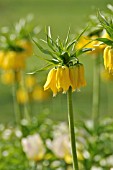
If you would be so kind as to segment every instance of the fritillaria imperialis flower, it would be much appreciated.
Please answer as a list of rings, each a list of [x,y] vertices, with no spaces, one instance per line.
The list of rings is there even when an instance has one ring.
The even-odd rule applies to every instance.
[[[69,75],[69,68],[66,66],[60,66],[57,68],[56,77],[56,86],[59,92],[61,90],[64,92],[62,93],[66,93],[66,92],[69,88],[71,85],[71,83]]]
[[[42,159],[43,159],[45,152],[45,150],[43,142],[39,134],[33,134],[35,135],[30,135],[27,137],[22,139],[22,142],[23,150],[26,154],[26,156],[27,156],[29,160],[40,161]]]
[[[27,75],[25,78],[25,85],[27,89],[32,89],[36,84],[36,77],[31,75]]]
[[[22,48],[24,49],[23,53],[25,57],[28,57],[32,55],[33,49],[31,41],[30,41],[26,39],[22,39],[18,41],[17,44],[18,45]]]
[[[86,82],[84,72],[84,68],[83,64],[79,64],[81,63],[77,64],[76,65],[69,68],[69,73],[72,89],[72,91],[74,91],[78,89],[80,89],[80,87],[82,87],[86,85]]]
[[[13,71],[11,69],[10,71],[6,71],[1,74],[1,80],[3,84],[13,84],[15,81],[15,76]]]
[[[58,90],[56,86],[56,75],[57,69],[53,68],[53,70],[52,68],[48,74],[47,79],[47,80],[44,86],[44,90],[46,90],[50,88],[53,92],[53,96],[56,96]]]
[[[104,55],[103,56],[104,60],[104,64],[105,68],[106,69],[110,72],[108,73],[113,73],[113,48],[111,46],[107,46],[104,50]]]
[[[80,64],[76,64],[73,66],[68,67],[66,66],[60,66],[56,68],[51,69],[47,77],[47,80],[44,86],[44,90],[46,90],[50,88],[53,92],[53,96],[54,96],[58,93],[56,92],[63,91],[61,92],[66,93],[70,86],[72,87],[72,91],[74,91],[78,89],[81,89],[79,88],[86,85],[86,83],[84,75],[84,68],[83,64],[78,63]]]
[[[27,89],[22,88],[19,88],[16,93],[17,98],[17,102],[21,104],[23,104],[27,103],[29,99],[28,98],[28,94],[26,90]]]
[[[1,64],[2,69],[7,70],[11,69],[14,70],[18,70],[26,68],[25,67],[25,59],[23,53],[21,52],[11,51],[6,52],[4,54],[4,58],[2,62],[2,66]]]
[[[37,85],[37,86],[34,87],[31,94],[32,95],[32,99],[35,101],[43,101],[48,99],[49,97],[49,92],[45,91],[44,91],[42,86]]]

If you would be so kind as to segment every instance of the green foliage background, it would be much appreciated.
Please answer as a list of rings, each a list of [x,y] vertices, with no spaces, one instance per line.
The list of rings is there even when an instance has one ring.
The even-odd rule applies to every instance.
[[[85,26],[89,19],[88,18],[90,14],[96,14],[98,8],[103,11],[103,10],[107,11],[106,4],[111,3],[112,5],[112,0],[54,0],[0,0],[0,26],[4,26],[7,25],[12,26],[14,22],[18,21],[22,17],[27,17],[25,16],[31,13],[34,14],[34,21],[35,25],[39,25],[42,28],[40,33],[36,37],[45,39],[44,29],[45,31],[45,26],[51,26],[52,32],[55,37],[55,39],[58,34],[62,39],[66,37],[66,34],[70,25],[71,29],[71,32],[74,34],[78,33]],[[81,92],[73,94],[74,100],[74,109],[77,119],[86,118],[90,118],[92,109],[92,91],[93,85],[92,87],[93,78],[92,80],[93,74],[93,60],[92,56],[87,55],[81,58],[81,62],[83,62],[85,66],[87,85],[88,86],[81,90]],[[67,113],[66,115],[67,110],[66,103],[66,95],[59,94],[56,98],[51,98],[49,101],[41,103],[37,103],[33,105],[34,110],[32,114],[40,114],[44,112],[49,113],[51,118],[60,120],[67,119]],[[13,121],[13,113],[11,93],[11,86],[5,86],[0,83],[0,122]],[[108,115],[112,116],[113,108],[112,101],[113,103],[112,96],[113,90],[112,85],[113,87],[113,82],[106,82],[108,83],[101,82],[101,98],[100,107],[102,116]],[[41,68],[43,65],[43,63],[35,57],[28,58],[27,68],[27,72],[37,68]],[[41,77],[44,82],[46,78],[47,72],[37,75],[38,80]],[[38,50],[34,48],[34,51],[38,53],[39,55],[43,55]]]

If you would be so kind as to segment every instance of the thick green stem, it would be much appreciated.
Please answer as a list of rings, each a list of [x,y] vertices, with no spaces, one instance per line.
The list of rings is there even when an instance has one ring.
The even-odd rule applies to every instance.
[[[20,122],[20,118],[19,107],[17,101],[16,95],[17,83],[15,83],[12,85],[12,89],[13,103],[14,114],[15,120],[15,122],[18,126]]]
[[[24,114],[25,118],[29,121],[27,122],[31,122],[31,118],[29,113],[28,104],[29,103],[24,103],[23,107],[24,105]],[[21,79],[22,83],[21,81],[22,88],[26,90],[25,86],[24,77],[24,73],[22,71],[22,81]]]
[[[94,123],[94,124],[98,123],[96,122],[99,121],[99,115],[100,117],[99,112],[100,97],[100,56],[96,56],[94,60],[94,64],[93,79],[93,102],[92,111],[92,115]]]
[[[73,113],[72,98],[72,88],[70,87],[67,93],[67,98],[68,110],[68,114],[69,128],[70,133],[71,145],[72,154],[73,162],[73,170],[79,170],[78,163],[77,155],[76,144],[75,136],[74,127],[74,117]]]

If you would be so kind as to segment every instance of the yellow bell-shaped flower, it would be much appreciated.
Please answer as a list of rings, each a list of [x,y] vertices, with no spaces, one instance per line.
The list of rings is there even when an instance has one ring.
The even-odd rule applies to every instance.
[[[56,84],[58,91],[62,90],[64,94],[65,92],[66,94],[66,92],[69,88],[71,85],[71,83],[69,75],[69,68],[66,66],[61,66],[57,68],[56,79]]]
[[[110,49],[108,53],[109,59],[109,72],[112,73],[113,73],[113,49]]]
[[[81,63],[77,64],[69,68],[70,79],[71,81],[72,91],[74,91],[80,88],[81,87],[85,86],[86,84],[86,82],[84,72],[84,68],[83,64],[79,64]]]
[[[5,52],[4,51],[0,51],[0,68],[2,68],[3,61],[5,56]]]
[[[111,47],[109,46],[107,46],[104,50],[103,59],[104,57],[104,63],[105,69],[108,69],[109,65],[109,54],[108,56],[109,52],[109,51]]]
[[[50,88],[53,92],[53,96],[56,96],[58,89],[57,91],[56,82],[56,73],[57,71],[54,67],[53,70],[52,68],[48,74],[47,79],[47,80],[44,86],[44,90],[48,90]]]
[[[9,70],[11,71],[6,71],[1,74],[1,80],[3,84],[13,84],[15,80],[15,76],[13,71]]]
[[[23,104],[27,103],[28,101],[28,94],[26,90],[22,88],[19,88],[16,93],[18,103]]]
[[[86,82],[84,72],[84,68],[83,64],[78,64],[77,68],[78,66],[78,85],[77,83],[78,88],[82,87],[86,85]]]
[[[71,66],[73,67],[69,67],[69,74],[72,88],[72,91],[75,91],[78,87],[78,67],[76,66]]]
[[[36,77],[32,75],[29,75],[25,77],[25,85],[28,89],[32,89],[36,84]]]
[[[29,40],[23,39],[21,41],[20,39],[17,43],[17,45],[18,45],[24,49],[24,51],[23,52],[25,57],[28,57],[32,55],[33,49],[32,44]]]

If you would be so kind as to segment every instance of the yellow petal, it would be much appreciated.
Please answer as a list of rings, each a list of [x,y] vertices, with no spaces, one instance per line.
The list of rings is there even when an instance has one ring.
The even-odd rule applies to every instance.
[[[63,67],[58,67],[57,70],[56,77],[57,85],[56,83],[58,90],[61,89],[63,90],[63,94],[64,93],[68,90],[71,85],[71,83],[69,75],[69,68],[66,66],[61,66]]]
[[[77,66],[73,66],[69,68],[69,74],[72,88],[72,91],[75,91],[77,89],[78,75],[78,67]]]
[[[113,72],[113,49],[110,49],[108,53],[109,59],[109,71],[110,73]]]
[[[86,82],[84,74],[84,67],[81,63],[78,67],[78,88],[79,88],[86,85]]]
[[[103,59],[104,57],[104,64],[106,70],[109,66],[109,58],[108,53],[110,49],[110,46],[107,46],[104,50]]]
[[[54,67],[53,70],[52,68],[48,74],[47,79],[47,80],[44,86],[44,90],[46,90],[50,88],[53,92],[53,96],[55,96],[57,93],[56,80],[56,70]]]

